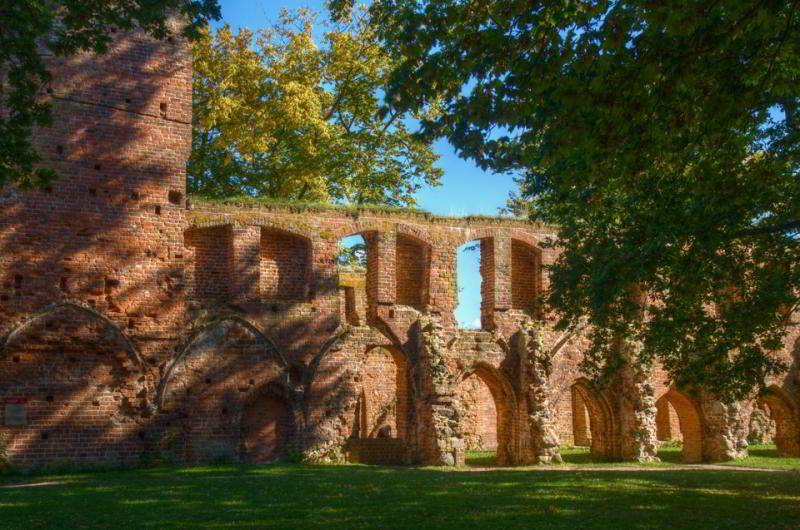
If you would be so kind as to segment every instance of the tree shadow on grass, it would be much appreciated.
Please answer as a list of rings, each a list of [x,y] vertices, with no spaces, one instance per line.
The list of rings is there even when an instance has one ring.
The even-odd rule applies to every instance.
[[[71,475],[64,483],[45,488],[5,489],[0,500],[0,515],[4,528],[67,527],[101,528],[114,527],[198,528],[228,526],[288,528],[432,528],[663,528],[795,528],[800,514],[800,491],[794,474],[693,470],[646,470],[636,473],[591,470],[539,472],[520,470],[489,470],[479,473],[448,470],[386,468],[359,466],[231,466],[123,471]]]

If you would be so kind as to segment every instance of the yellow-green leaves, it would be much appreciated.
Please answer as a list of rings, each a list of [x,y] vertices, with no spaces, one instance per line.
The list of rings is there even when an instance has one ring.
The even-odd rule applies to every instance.
[[[193,152],[189,167],[190,190],[203,194],[220,197],[244,194],[315,201],[414,204],[413,193],[423,184],[436,185],[441,174],[429,143],[412,137],[405,124],[406,115],[379,116],[380,99],[393,64],[377,40],[375,32],[360,13],[335,24],[327,24],[321,38],[314,28],[315,15],[309,10],[284,11],[277,25],[254,32],[223,27],[213,34],[207,32],[195,44]]]

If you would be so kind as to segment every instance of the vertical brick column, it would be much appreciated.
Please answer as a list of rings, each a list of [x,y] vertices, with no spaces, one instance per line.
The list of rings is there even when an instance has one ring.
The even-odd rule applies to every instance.
[[[493,251],[493,259],[494,267],[493,271],[486,271],[493,276],[494,292],[492,293],[493,299],[493,309],[496,311],[504,311],[510,309],[512,304],[512,290],[511,249],[511,238],[503,235],[499,235],[492,240],[483,240],[492,243]]]
[[[242,227],[234,226],[232,232],[232,247],[233,251],[232,268],[232,296],[239,301],[256,299],[259,295],[260,269],[261,228],[252,226]]]
[[[740,403],[725,403],[715,396],[706,392],[701,392],[699,400],[702,417],[703,437],[703,446],[704,460],[708,462],[728,461],[747,457],[747,445],[744,435],[742,409]]]
[[[396,291],[396,232],[371,232],[366,236],[368,257],[367,268],[367,291],[370,305],[374,307],[380,305],[391,305],[395,303]]]

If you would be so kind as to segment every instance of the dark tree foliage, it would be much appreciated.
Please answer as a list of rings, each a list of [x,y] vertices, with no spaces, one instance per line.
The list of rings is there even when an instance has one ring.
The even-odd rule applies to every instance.
[[[195,37],[208,20],[220,18],[220,9],[216,0],[0,0],[0,188],[12,182],[24,188],[45,184],[56,177],[55,172],[38,166],[40,158],[30,140],[33,128],[52,125],[51,107],[45,96],[50,77],[42,58],[43,53],[66,56],[82,51],[105,52],[113,37],[113,31],[140,28],[157,38],[166,38],[170,32],[168,24],[170,15],[179,14],[187,21],[182,34],[188,37]]]
[[[588,321],[593,345],[584,367],[599,377],[619,365],[618,340],[638,341],[644,347],[638,362],[661,361],[678,384],[702,386],[727,398],[741,397],[782,367],[772,352],[780,346],[792,313],[797,310],[800,281],[800,6],[799,1],[677,0],[664,1],[376,0],[371,10],[388,48],[404,61],[395,69],[386,100],[392,111],[431,109],[439,113],[422,123],[421,135],[448,138],[460,153],[488,170],[519,173],[523,191],[510,202],[513,209],[559,227],[558,244],[564,251],[553,267],[549,302],[564,329]],[[334,12],[347,10],[350,1],[332,1]],[[646,293],[644,319],[635,293]]]

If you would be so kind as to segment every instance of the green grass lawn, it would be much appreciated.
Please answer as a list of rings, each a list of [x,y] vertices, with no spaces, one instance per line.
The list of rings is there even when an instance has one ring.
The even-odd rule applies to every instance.
[[[661,447],[657,453],[662,462],[644,464],[629,462],[610,462],[593,458],[588,447],[561,447],[560,452],[565,465],[589,468],[596,467],[620,467],[667,468],[682,465],[681,458],[681,449],[679,445]],[[789,458],[779,457],[775,445],[753,445],[748,448],[749,456],[744,459],[721,463],[717,465],[740,467],[774,469],[796,470],[800,473],[800,458]],[[466,465],[473,467],[491,467],[496,466],[496,455],[494,451],[469,451],[466,456]]]
[[[637,472],[584,469],[577,471],[434,469],[345,466],[280,465],[276,466],[232,466],[92,472],[58,475],[0,476],[0,527],[6,529],[23,528],[221,528],[244,527],[303,528],[523,528],[694,529],[702,528],[795,529],[800,525],[800,474],[735,471],[685,470],[654,468]],[[17,487],[29,483],[46,483],[38,486]]]

